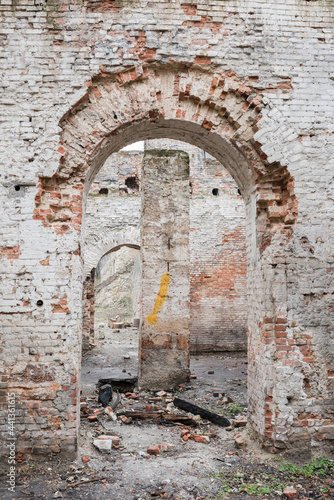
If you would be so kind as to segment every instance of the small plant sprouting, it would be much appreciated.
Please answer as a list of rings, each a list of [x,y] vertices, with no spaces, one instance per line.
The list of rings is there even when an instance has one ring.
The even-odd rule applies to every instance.
[[[244,407],[237,404],[232,404],[230,405],[229,405],[228,409],[230,412],[231,413],[241,413],[243,411]]]
[[[267,495],[271,498],[282,495],[285,487],[293,482],[303,479],[311,479],[316,480],[317,488],[321,498],[331,489],[320,482],[325,478],[333,478],[334,474],[334,461],[322,457],[318,457],[301,467],[285,461],[275,467],[271,467],[266,464],[260,464],[256,465],[255,463],[243,465],[239,464],[236,470],[227,470],[212,476],[218,481],[218,485],[219,491],[214,498],[218,499],[222,498],[229,498],[230,493],[242,493],[250,496],[254,495],[258,496]],[[277,462],[283,459],[278,457],[271,462]]]
[[[330,460],[323,457],[314,458],[310,463],[306,464],[302,467],[298,467],[295,465],[288,462],[284,462],[279,470],[282,472],[288,472],[296,476],[300,476],[309,477],[314,476],[325,477],[334,473],[334,462]]]

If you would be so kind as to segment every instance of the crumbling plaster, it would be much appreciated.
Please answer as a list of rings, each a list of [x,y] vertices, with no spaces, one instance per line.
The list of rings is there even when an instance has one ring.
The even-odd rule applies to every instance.
[[[246,201],[248,240],[248,289],[252,291],[249,312],[249,406],[250,424],[265,445],[311,450],[334,442],[333,405],[333,206],[333,3],[328,0],[307,3],[301,0],[240,2],[215,0],[188,4],[156,2],[137,2],[134,9],[133,3],[64,1],[35,5],[27,0],[18,0],[0,5],[3,68],[0,106],[2,129],[0,149],[2,166],[0,192],[3,215],[1,219],[1,301],[2,409],[5,413],[7,391],[17,393],[18,449],[36,453],[75,451],[77,442],[81,339],[81,308],[83,271],[81,230],[84,192],[109,154],[134,141],[162,137],[180,139],[201,147],[217,158],[232,173]],[[1,428],[6,440],[6,427]]]

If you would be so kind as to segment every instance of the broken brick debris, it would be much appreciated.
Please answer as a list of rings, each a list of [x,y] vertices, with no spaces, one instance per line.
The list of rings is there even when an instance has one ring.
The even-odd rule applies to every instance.
[[[297,489],[292,486],[288,486],[283,489],[283,495],[288,498],[298,498],[298,493]]]
[[[160,450],[158,446],[151,446],[147,448],[147,453],[151,455],[160,455]]]

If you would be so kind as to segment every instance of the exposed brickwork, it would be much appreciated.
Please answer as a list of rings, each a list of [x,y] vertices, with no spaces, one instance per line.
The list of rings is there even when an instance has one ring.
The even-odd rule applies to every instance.
[[[320,446],[332,444],[333,390],[333,277],[333,223],[332,219],[333,189],[333,7],[331,0],[319,2],[258,0],[251,2],[213,0],[209,3],[180,4],[154,1],[136,3],[135,9],[127,2],[35,2],[19,0],[2,2],[0,34],[2,67],[0,113],[2,123],[1,144],[1,247],[14,250],[1,258],[1,345],[5,382],[20,398],[18,448],[38,452],[75,450],[77,437],[82,315],[82,214],[90,183],[110,153],[135,140],[166,137],[196,144],[217,158],[233,176],[244,198],[246,207],[249,355],[249,419],[254,430],[271,445],[319,451]],[[286,337],[264,337],[264,332],[276,331],[277,318],[287,318]],[[47,380],[36,384],[26,369],[34,363]],[[265,438],[266,411],[272,411],[272,434]],[[1,418],[1,429],[6,440],[5,418]]]
[[[237,186],[226,170],[214,159],[205,158],[201,174],[196,180],[196,172],[192,173],[193,191],[191,199],[191,222],[190,245],[191,271],[190,282],[191,304],[191,320],[190,325],[192,350],[194,353],[204,351],[247,351],[247,294],[245,217],[244,202],[238,192]],[[213,189],[217,189],[219,194],[213,195]]]
[[[141,205],[140,198],[141,194],[140,189],[141,166],[143,157],[143,152],[129,152],[121,151],[110,156],[100,172],[94,179],[89,191],[86,208],[84,259],[84,275],[88,275],[92,268],[96,268],[100,260],[107,252],[125,245],[138,247],[140,243],[140,215]],[[134,178],[139,180],[139,191],[130,189],[126,186],[126,178]],[[107,195],[99,193],[104,189],[109,190]]]
[[[5,257],[9,260],[19,259],[19,246],[15,246],[17,247],[0,247],[0,258]]]
[[[246,136],[258,129],[257,125],[262,107],[262,94],[237,80],[235,75],[229,73],[207,78],[207,97],[202,97],[203,89],[196,95],[190,94],[193,86],[192,80],[204,79],[204,74],[187,70],[186,73],[179,73],[174,78],[173,96],[176,101],[171,117],[187,119],[208,129],[208,123],[215,123],[214,132],[222,133],[246,154],[254,168],[254,174],[257,180],[258,197],[261,202],[258,207],[262,214],[259,218],[258,233],[261,241],[260,250],[264,249],[267,241],[271,239],[273,234],[278,230],[285,236],[290,234],[290,225],[296,221],[296,204],[290,191],[293,187],[291,176],[278,162],[269,163],[258,141],[250,141]],[[62,223],[71,221],[73,229],[79,229],[82,216],[82,203],[79,192],[83,194],[84,172],[77,178],[82,168],[78,167],[77,148],[73,148],[73,142],[67,149],[62,146],[58,150],[61,155],[60,163],[64,165],[53,179],[41,179],[42,187],[36,201],[35,219],[42,220],[47,227],[53,227],[55,231],[62,233],[68,231],[68,225]],[[144,89],[139,82],[138,97],[143,91],[148,93],[148,99],[152,102],[150,87],[162,84],[161,79],[167,77],[166,70],[149,69],[145,67],[118,74],[119,81],[127,84],[144,80]],[[121,90],[111,82],[107,74],[103,74],[99,80],[99,87],[92,86],[85,101],[94,103],[101,114],[101,110],[98,101],[114,88],[116,94]],[[76,166],[71,175],[75,175],[73,188],[77,189],[76,194],[65,195],[66,201],[59,200],[56,209],[49,198],[56,195],[57,183],[64,183],[70,174],[68,168],[74,160]],[[80,137],[80,141],[92,142],[93,137],[98,144],[102,139],[104,130],[108,130],[107,121],[113,119],[108,127],[118,129],[117,121],[112,114],[103,118],[103,126],[94,120],[88,129],[86,140]],[[155,121],[162,117],[167,118],[165,110],[161,108],[160,99],[155,102],[148,104],[157,111],[147,110],[149,121]],[[269,190],[278,195],[282,192],[281,200],[270,199],[264,193]],[[86,121],[86,127],[91,114],[83,117],[84,111],[79,111],[75,116]],[[138,122],[138,111],[137,106],[133,109],[132,121]],[[190,106],[181,111],[184,102],[189,102]],[[62,122],[63,128],[70,118],[66,116]],[[74,115],[71,115],[71,127],[75,126]],[[237,178],[242,188],[246,180]],[[207,150],[217,154],[216,149],[212,150],[212,145]],[[87,153],[91,147],[85,147]],[[247,197],[247,193],[242,193]]]
[[[194,146],[179,141],[161,140],[146,141],[144,149],[178,149],[188,152],[190,161],[190,236],[189,246],[190,260],[190,339],[192,352],[219,351],[246,351],[247,347],[246,248],[244,203],[232,178],[219,162]],[[94,181],[89,192],[86,211],[85,268],[89,265],[96,266],[101,255],[119,247],[120,235],[126,235],[128,244],[134,238],[133,243],[138,242],[133,229],[138,226],[138,239],[139,233],[140,205],[135,195],[139,197],[141,192],[126,188],[125,178],[137,179],[140,187],[141,179],[141,163],[144,152],[136,151],[124,151],[111,155]],[[102,189],[107,189],[108,195],[99,193]],[[213,189],[218,189],[218,196],[212,194]],[[110,295],[109,309],[112,300]]]

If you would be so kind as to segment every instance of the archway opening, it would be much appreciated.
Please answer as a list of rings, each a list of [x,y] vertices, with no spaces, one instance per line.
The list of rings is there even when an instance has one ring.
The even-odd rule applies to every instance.
[[[157,68],[153,66],[115,75],[103,75],[95,80],[85,95],[62,120],[63,133],[59,152],[61,157],[58,171],[53,177],[40,179],[40,191],[36,198],[35,218],[61,238],[69,236],[72,240],[68,267],[71,323],[65,322],[61,329],[70,333],[71,339],[77,339],[77,358],[72,351],[69,366],[62,373],[62,384],[74,380],[77,408],[79,395],[76,382],[80,369],[81,312],[77,306],[82,291],[79,278],[83,244],[83,213],[91,182],[107,158],[114,152],[136,140],[167,138],[180,140],[199,146],[220,161],[234,178],[245,202],[246,218],[246,239],[249,293],[248,313],[249,347],[249,416],[252,428],[266,440],[287,440],[287,435],[280,435],[279,424],[281,417],[285,422],[290,410],[284,402],[281,413],[275,409],[280,395],[275,393],[275,379],[282,359],[288,356],[288,344],[281,345],[278,336],[287,323],[286,272],[285,246],[291,239],[297,212],[297,204],[293,190],[294,182],[286,167],[276,161],[277,155],[268,160],[255,138],[264,105],[261,92],[240,81],[232,74],[212,75],[198,68],[172,67]],[[62,303],[54,310],[63,311],[63,283],[57,282]],[[68,395],[68,405],[73,413],[73,396]],[[76,429],[69,426],[74,445]],[[270,354],[271,350],[283,351],[275,358]]]
[[[110,250],[101,258],[84,283],[84,292],[83,343],[83,358],[81,374],[81,397],[85,402],[91,401],[85,408],[85,413],[95,406],[98,400],[96,389],[106,381],[111,382],[114,390],[119,389],[123,392],[131,389],[137,385],[138,375],[138,347],[141,271],[140,250],[137,245],[121,245]],[[86,326],[89,322],[90,327],[88,340]]]
[[[197,379],[215,387],[215,392],[210,392],[212,410],[232,417],[234,411],[241,413],[246,409],[246,385],[247,328],[245,208],[236,183],[226,170],[214,157],[191,145],[177,141],[159,139],[145,141],[145,151],[185,151],[189,157],[189,166],[187,195],[189,204],[188,224],[189,236],[189,323],[191,371],[192,386]],[[116,379],[128,379],[137,374],[134,362],[136,335],[133,319],[139,320],[138,293],[140,262],[135,263],[134,253],[139,251],[124,244],[108,249],[94,268],[95,336],[94,342],[96,347],[91,353],[94,366],[85,359],[82,369],[85,399],[88,389],[92,389],[91,381],[93,372],[96,382],[114,381],[115,387],[120,387]],[[86,230],[85,251],[91,261],[96,261],[107,241],[117,242],[115,233],[129,234],[130,229],[140,232],[142,211],[140,196],[144,151],[131,150],[112,154],[94,179],[87,197],[85,226]],[[220,198],[212,197],[212,186],[219,186]],[[137,268],[136,286],[128,272]],[[102,186],[108,191],[108,198],[99,196]],[[204,395],[195,393],[194,398],[199,404]],[[131,314],[129,314],[130,293],[136,295],[136,299],[131,298]],[[136,183],[127,183],[128,179],[135,179]],[[177,385],[168,388],[181,390]]]
[[[140,289],[141,268],[140,261],[140,252],[139,248],[131,247],[124,245],[122,247],[107,254],[101,258],[95,272],[95,329],[103,328],[106,326],[114,328],[121,328],[136,324],[138,327],[139,313]]]

